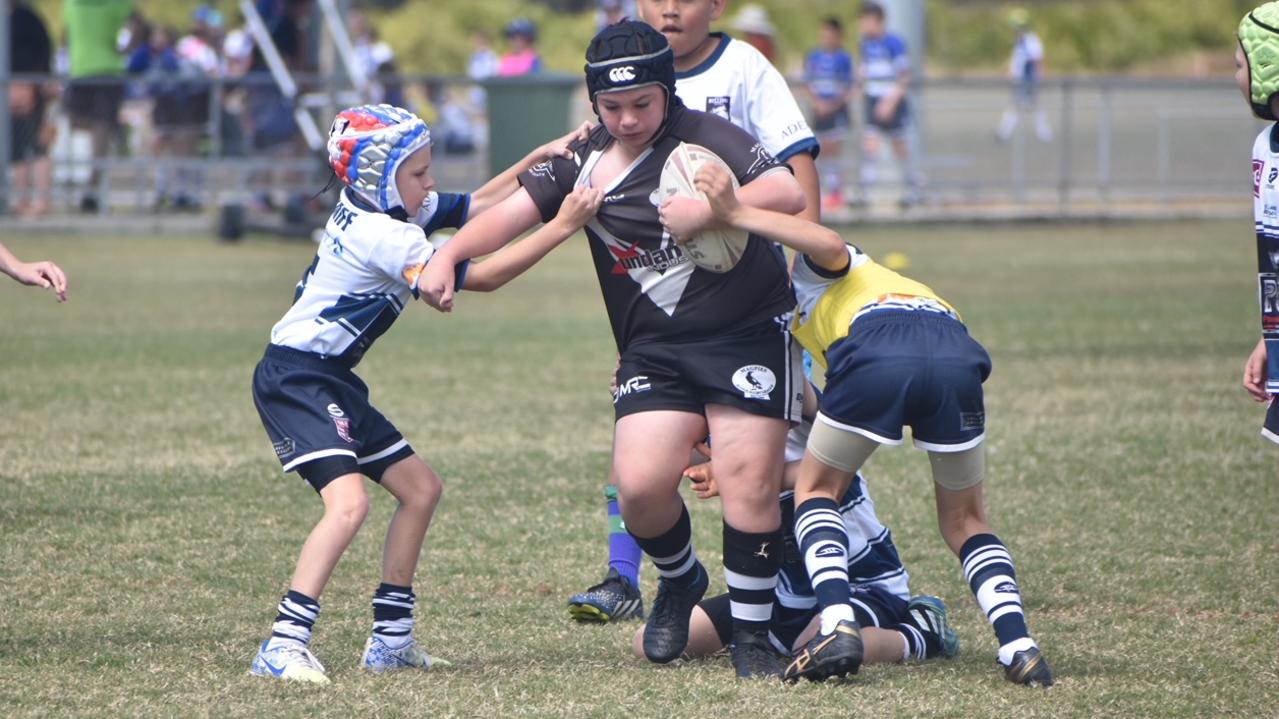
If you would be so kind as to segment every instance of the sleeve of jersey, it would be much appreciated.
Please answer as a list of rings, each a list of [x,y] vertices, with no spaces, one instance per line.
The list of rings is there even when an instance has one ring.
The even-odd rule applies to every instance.
[[[892,36],[891,50],[893,57],[893,63],[894,69],[898,72],[908,71],[912,67],[910,55],[904,41],[900,37]]]
[[[745,131],[725,120],[709,116],[699,119],[709,124],[701,127],[696,136],[684,139],[702,144],[721,158],[729,167],[743,185],[773,171],[781,170],[789,171],[788,167],[776,159],[763,144]]]
[[[439,229],[448,228],[460,228],[465,222],[469,212],[470,194],[442,193],[431,192],[414,220],[428,237]]]
[[[758,131],[758,138],[781,163],[805,151],[816,158],[819,151],[819,145],[795,99],[784,77],[761,56],[753,74],[758,80],[748,89],[750,122]]]
[[[537,164],[520,174],[518,180],[521,186],[529,193],[540,213],[542,222],[548,222],[556,216],[565,197],[572,192],[577,178],[578,164],[574,159],[554,158]]]
[[[410,223],[394,222],[394,226],[388,226],[385,231],[379,232],[380,236],[369,248],[366,264],[388,277],[401,282],[410,288],[414,297],[417,297],[416,283],[419,275],[435,251],[422,228]]]

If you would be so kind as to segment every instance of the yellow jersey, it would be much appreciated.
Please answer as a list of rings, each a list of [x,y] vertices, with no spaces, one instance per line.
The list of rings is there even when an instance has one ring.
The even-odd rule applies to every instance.
[[[822,367],[826,367],[826,352],[834,343],[848,335],[853,321],[858,317],[869,312],[883,310],[902,310],[941,313],[960,320],[958,312],[926,285],[901,275],[878,264],[851,244],[848,248],[850,262],[845,272],[832,273],[814,265],[806,255],[796,257],[792,280],[797,299],[797,305],[792,331],[795,337]]]

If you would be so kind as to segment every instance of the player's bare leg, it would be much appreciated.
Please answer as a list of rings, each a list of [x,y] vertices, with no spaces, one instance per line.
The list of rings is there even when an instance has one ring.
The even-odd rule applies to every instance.
[[[679,657],[687,646],[689,616],[706,591],[710,579],[692,547],[691,520],[678,490],[683,470],[695,443],[705,436],[706,422],[700,414],[676,411],[648,411],[622,416],[614,426],[613,471],[617,484],[623,519],[629,531],[652,560],[659,573],[659,587],[647,623],[643,643],[644,654],[651,662],[666,663]]]
[[[418,455],[410,455],[387,468],[381,478],[381,485],[397,499],[398,505],[389,525],[384,546],[382,583],[376,590],[372,601],[374,616],[373,633],[366,643],[361,662],[363,668],[376,672],[408,668],[429,668],[433,661],[417,644],[413,636],[415,599],[412,584],[425,536],[442,493],[442,482]]]
[[[1011,553],[989,527],[984,508],[983,483],[985,472],[985,444],[980,445],[958,452],[928,452],[933,471],[939,528],[947,544],[960,560],[964,575],[979,605],[994,629],[1000,642],[999,661],[1009,681],[1027,685],[1051,686],[1054,681],[1052,671],[1028,631]]]

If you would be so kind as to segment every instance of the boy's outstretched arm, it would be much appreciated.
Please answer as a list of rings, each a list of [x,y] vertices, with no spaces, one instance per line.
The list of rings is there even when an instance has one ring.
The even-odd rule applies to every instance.
[[[750,206],[740,201],[734,191],[729,173],[722,168],[709,163],[700,169],[694,179],[694,187],[705,194],[710,208],[716,219],[732,227],[768,238],[809,256],[821,268],[834,272],[842,271],[849,263],[848,248],[842,237],[834,231],[800,217]]]
[[[562,242],[580,230],[597,212],[603,197],[602,190],[580,186],[565,198],[556,217],[523,240],[507,246],[483,261],[471,265],[465,279],[464,290],[486,292],[496,290],[526,271]]]
[[[535,149],[518,162],[490,180],[471,194],[467,218],[473,218],[507,198],[519,188],[518,175],[538,163],[555,158],[572,159],[572,153],[568,148],[572,142],[586,138],[594,127],[593,123],[587,121],[568,134],[547,143]]]
[[[59,302],[66,301],[68,283],[65,273],[52,261],[23,262],[11,253],[4,245],[0,243],[0,271],[25,285],[36,286],[54,290]]]
[[[417,281],[420,297],[434,308],[444,312],[451,311],[455,289],[455,266],[459,262],[496,251],[542,220],[540,212],[526,189],[521,188],[512,195],[464,225],[450,241],[433,254],[425,269],[420,274]]]

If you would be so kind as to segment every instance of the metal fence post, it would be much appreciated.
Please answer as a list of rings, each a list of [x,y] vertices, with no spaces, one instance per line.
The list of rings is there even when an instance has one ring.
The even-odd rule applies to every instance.
[[[1067,78],[1062,86],[1061,135],[1059,167],[1058,197],[1059,211],[1064,214],[1068,210],[1070,193],[1072,181],[1072,164],[1073,128],[1072,124],[1074,93],[1074,78]]]
[[[1111,167],[1112,157],[1113,115],[1111,83],[1103,81],[1100,87],[1100,110],[1098,120],[1098,175],[1097,180],[1100,199],[1104,203],[1109,204],[1112,179],[1112,172]]]
[[[10,184],[11,158],[12,150],[10,146],[12,121],[8,100],[11,78],[10,55],[10,12],[7,2],[0,10],[0,99],[0,162],[0,215],[8,214],[10,206]]]

